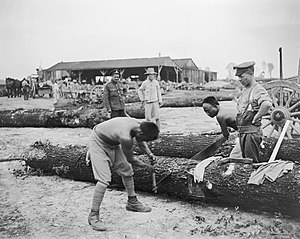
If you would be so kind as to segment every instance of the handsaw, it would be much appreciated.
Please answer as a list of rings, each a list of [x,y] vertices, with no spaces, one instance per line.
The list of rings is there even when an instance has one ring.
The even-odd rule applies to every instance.
[[[210,145],[200,152],[196,154],[192,157],[189,159],[192,160],[200,161],[212,156],[215,152],[227,139],[227,138],[223,136],[215,142]]]

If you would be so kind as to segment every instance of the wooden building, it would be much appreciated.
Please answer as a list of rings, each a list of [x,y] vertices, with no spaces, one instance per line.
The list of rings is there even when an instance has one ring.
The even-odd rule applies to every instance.
[[[174,62],[180,67],[182,71],[181,75],[182,79],[183,80],[188,83],[192,83],[199,84],[199,85],[204,84],[208,82],[217,80],[217,72],[207,71],[199,69],[192,59],[190,58],[185,58],[181,59],[173,59]]]
[[[0,97],[5,96],[7,95],[6,84],[5,80],[0,79]]]
[[[180,75],[181,69],[172,61],[170,57],[158,57],[154,58],[140,58],[130,59],[108,60],[92,61],[70,62],[64,62],[58,63],[51,67],[45,70],[45,74],[48,79],[53,80],[58,79],[62,79],[66,77],[76,78],[80,81],[85,80],[89,82],[97,77],[101,77],[110,76],[112,70],[116,69],[120,70],[123,78],[131,77],[143,81],[146,77],[145,73],[147,67],[153,67],[158,74],[159,80],[170,81],[174,81],[178,82]]]
[[[181,82],[184,80],[189,83],[203,84],[212,80],[216,80],[216,72],[211,72],[200,70],[198,68],[192,59],[176,59],[174,60],[167,56],[168,57],[140,58],[110,60],[90,61],[68,62],[60,62],[49,68],[44,71],[44,75],[47,80],[54,80],[63,79],[66,77],[78,79],[80,81],[85,80],[90,83],[90,81],[97,79],[95,78],[110,76],[111,71],[115,69],[121,70],[122,78],[128,78],[128,77],[142,81],[146,79],[146,68],[153,67],[158,74],[158,79],[164,81]]]

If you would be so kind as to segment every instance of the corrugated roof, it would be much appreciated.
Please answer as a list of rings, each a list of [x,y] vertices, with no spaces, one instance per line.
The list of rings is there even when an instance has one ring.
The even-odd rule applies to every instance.
[[[171,67],[177,67],[177,66],[172,60],[170,57],[158,57],[154,58],[144,58],[124,59],[110,60],[90,61],[68,62],[64,62],[58,63],[51,67],[47,69],[47,71],[64,70],[81,70],[114,69],[129,68],[138,67],[142,67],[159,66],[159,65]]]

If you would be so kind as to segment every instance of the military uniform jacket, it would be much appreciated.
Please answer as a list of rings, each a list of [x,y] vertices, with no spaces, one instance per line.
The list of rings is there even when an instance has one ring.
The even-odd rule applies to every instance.
[[[113,110],[121,110],[125,108],[125,101],[124,99],[125,95],[124,91],[125,91],[123,84],[119,83],[120,82],[115,83],[111,81],[112,82],[107,83],[104,88],[104,93],[103,100],[104,106],[108,111]]]

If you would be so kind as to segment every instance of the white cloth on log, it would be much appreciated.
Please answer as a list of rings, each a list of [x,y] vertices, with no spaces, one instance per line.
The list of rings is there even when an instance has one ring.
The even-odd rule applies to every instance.
[[[278,178],[282,176],[283,174],[288,172],[288,171],[293,169],[294,163],[289,161],[278,160],[262,165],[256,171],[252,172],[248,181],[248,184],[254,184],[259,185],[263,183],[265,179],[267,179],[272,182],[273,182]]]
[[[221,158],[220,156],[218,157],[210,157],[206,159],[205,159],[196,165],[195,169],[194,170],[194,182],[199,182],[203,181],[205,169],[210,163]]]

